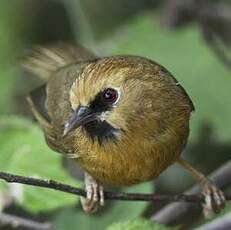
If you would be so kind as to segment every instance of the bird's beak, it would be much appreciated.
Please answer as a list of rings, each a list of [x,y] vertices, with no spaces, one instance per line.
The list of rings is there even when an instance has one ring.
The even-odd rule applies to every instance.
[[[98,119],[98,114],[92,111],[89,107],[85,106],[79,106],[73,113],[70,119],[65,125],[64,129],[63,136],[65,136],[71,131],[81,126],[82,125],[86,124],[90,122]]]

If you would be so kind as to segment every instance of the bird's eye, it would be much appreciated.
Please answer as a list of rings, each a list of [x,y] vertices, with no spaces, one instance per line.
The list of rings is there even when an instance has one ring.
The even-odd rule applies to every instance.
[[[109,88],[105,89],[102,93],[101,97],[103,101],[104,102],[108,104],[112,104],[116,102],[118,98],[118,91],[112,88]]]

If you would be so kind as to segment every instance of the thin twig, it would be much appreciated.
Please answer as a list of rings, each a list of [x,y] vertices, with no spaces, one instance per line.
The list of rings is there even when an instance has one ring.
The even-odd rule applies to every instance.
[[[185,194],[169,195],[147,194],[135,193],[113,192],[105,191],[105,199],[115,200],[134,201],[157,201],[162,202],[160,201],[174,202],[181,201],[188,202],[199,203],[203,202],[203,198],[202,194],[186,195]],[[8,182],[9,183],[18,183],[47,188],[77,195],[81,196],[85,196],[86,192],[82,189],[78,188],[65,184],[52,180],[45,180],[28,177],[20,176],[8,173],[2,172],[0,172],[0,179],[2,179]],[[231,194],[226,194],[226,198],[227,200],[231,200]]]
[[[224,65],[230,69],[231,69],[231,60],[227,54],[226,53],[226,52],[221,46],[218,41],[218,39],[209,29],[203,28],[204,32],[204,38],[211,50],[214,52]]]
[[[51,224],[47,223],[43,223],[35,222],[35,221],[24,218],[9,214],[1,213],[0,216],[0,227],[10,226],[14,228],[22,228],[26,230],[26,229],[31,230],[51,230],[53,229]]]
[[[213,28],[211,26],[209,22],[208,12],[213,12],[213,16],[214,16],[214,12],[216,12],[215,15],[218,16],[218,12],[222,12],[222,14],[226,13],[226,16],[231,13],[231,9],[228,5],[222,4],[223,5],[217,4],[217,6],[215,7],[210,7],[210,11],[208,8],[210,5],[207,1],[203,0],[194,0],[197,12],[196,11],[197,19],[197,20],[202,30],[202,34],[205,41],[210,48],[221,61],[224,65],[230,69],[231,69],[231,60],[227,54],[226,52],[227,48],[222,48],[221,44],[222,38],[220,42],[219,41],[219,37],[213,32]],[[231,19],[229,16],[228,20],[230,20]],[[207,14],[204,13],[207,12]]]
[[[231,23],[231,9],[230,4],[218,2],[216,3],[212,3],[207,0],[192,0],[188,1],[180,0],[168,0],[164,6],[163,15],[161,20],[163,25],[171,28],[175,28],[186,24],[192,21],[196,21],[200,27],[203,38],[208,46],[223,64],[231,70],[231,58],[228,52],[228,45],[225,44],[224,40],[229,40],[229,27]],[[218,25],[223,28],[224,31],[226,27],[227,32],[225,33],[218,32],[216,28]]]

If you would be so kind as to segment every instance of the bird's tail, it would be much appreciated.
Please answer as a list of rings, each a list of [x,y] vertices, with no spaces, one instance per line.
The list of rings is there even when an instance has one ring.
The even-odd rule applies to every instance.
[[[64,43],[59,43],[52,46],[42,47],[44,46],[37,46],[29,52],[29,55],[22,59],[21,62],[22,67],[27,71],[37,76],[43,80],[47,81],[51,75],[51,73],[64,66],[73,63],[90,60],[97,57],[86,49],[80,46],[76,46]]]

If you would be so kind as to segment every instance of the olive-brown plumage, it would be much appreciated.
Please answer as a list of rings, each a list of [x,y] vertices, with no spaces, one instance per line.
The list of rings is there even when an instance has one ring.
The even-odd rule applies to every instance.
[[[192,102],[183,88],[169,72],[162,66],[148,59],[134,56],[118,56],[98,58],[81,48],[68,48],[73,51],[70,56],[67,49],[62,49],[60,45],[58,49],[36,49],[25,63],[26,68],[46,79],[45,85],[33,92],[29,98],[32,110],[43,128],[48,145],[56,151],[72,155],[82,168],[98,182],[119,186],[130,185],[154,179],[167,167],[178,160],[188,138],[190,114],[194,109]],[[78,55],[79,49],[83,55]]]
[[[99,142],[97,136],[93,139],[89,139],[89,135],[84,129],[78,129],[73,131],[75,151],[79,154],[78,160],[84,169],[100,181],[115,185],[129,185],[144,181],[151,180],[178,158],[187,139],[190,113],[192,109],[189,98],[168,72],[158,65],[145,59],[131,56],[127,57],[113,57],[101,59],[95,61],[86,66],[80,75],[75,81],[70,90],[70,101],[73,111],[81,105],[88,106],[93,101],[97,94],[108,88],[114,88],[120,90],[120,97],[118,102],[112,109],[103,115],[106,122],[116,129],[115,137],[106,139]]]

